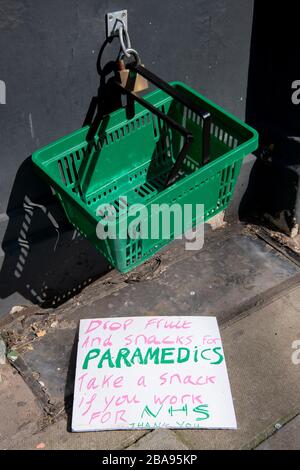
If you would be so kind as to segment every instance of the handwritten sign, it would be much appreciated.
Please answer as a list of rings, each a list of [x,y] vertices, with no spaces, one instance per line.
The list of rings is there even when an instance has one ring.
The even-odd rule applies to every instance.
[[[115,429],[186,428],[236,428],[236,421],[220,334],[215,317],[130,317],[81,320],[79,334],[72,425],[72,431],[90,431]]]

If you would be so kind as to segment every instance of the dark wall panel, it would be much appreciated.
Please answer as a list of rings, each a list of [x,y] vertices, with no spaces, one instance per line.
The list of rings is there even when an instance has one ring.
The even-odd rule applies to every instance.
[[[96,65],[98,53],[105,39],[105,26],[104,17],[106,12],[127,8],[129,16],[129,29],[133,45],[140,53],[144,64],[166,80],[182,80],[240,117],[244,117],[251,32],[253,0],[129,0],[125,2],[110,0],[53,0],[49,1],[33,0],[0,0],[0,80],[5,81],[7,93],[5,105],[0,104],[0,239],[4,264],[0,273],[9,287],[0,293],[0,297],[5,298],[17,292],[27,299],[26,289],[21,290],[19,283],[14,284],[15,265],[19,258],[9,258],[14,250],[20,248],[17,242],[21,232],[28,200],[43,207],[34,207],[34,214],[31,218],[25,241],[35,237],[42,240],[56,235],[57,230],[51,221],[51,215],[58,223],[60,229],[66,223],[59,208],[52,209],[53,200],[48,189],[33,173],[29,157],[34,150],[75,129],[82,126],[91,100],[97,93],[99,78]],[[116,57],[118,45],[116,40],[106,47],[101,60],[101,65]],[[95,267],[92,271],[96,274],[100,267]]]

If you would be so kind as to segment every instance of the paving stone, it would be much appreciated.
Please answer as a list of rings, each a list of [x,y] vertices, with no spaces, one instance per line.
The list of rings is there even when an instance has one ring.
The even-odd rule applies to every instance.
[[[158,429],[160,430],[155,430],[145,435],[144,437],[128,448],[128,450],[188,450],[188,448],[172,430],[164,429]]]
[[[66,420],[62,419],[42,431],[26,438],[16,439],[10,444],[9,449],[28,450],[40,449],[51,450],[53,449],[58,450],[68,449],[69,450],[83,450],[87,449],[92,450],[114,450],[126,448],[142,437],[147,431],[108,431],[77,433],[72,433],[68,431],[68,424]]]
[[[290,421],[271,436],[259,445],[255,450],[300,450],[300,415],[299,415]]]
[[[0,449],[8,448],[17,436],[22,439],[29,434],[34,432],[38,429],[38,424],[42,417],[42,411],[39,406],[36,399],[19,374],[8,364],[0,367],[1,378],[0,385]]]
[[[53,402],[62,403],[72,394],[77,324],[80,318],[112,316],[168,314],[195,315],[216,315],[223,326],[221,331],[238,424],[238,430],[159,430],[149,433],[142,431],[116,431],[92,433],[69,433],[67,420],[63,419],[33,436],[33,423],[37,422],[39,416],[32,394],[29,402],[32,406],[28,410],[28,421],[16,415],[15,392],[8,388],[0,398],[4,405],[6,414],[0,416],[0,444],[1,448],[32,449],[119,449],[123,448],[168,449],[229,449],[254,448],[270,436],[278,423],[282,424],[300,411],[300,365],[294,365],[291,359],[293,342],[300,337],[299,309],[300,301],[300,287],[291,289],[284,294],[279,293],[290,279],[298,279],[299,267],[262,242],[245,235],[233,234],[226,237],[215,237],[214,242],[201,252],[181,257],[172,263],[166,262],[159,276],[148,282],[131,282],[107,296],[99,291],[88,290],[57,313],[57,322],[44,336],[33,341],[32,348],[24,350],[23,356],[28,372],[37,375],[44,384]],[[264,294],[270,289],[277,292],[277,300],[272,301]],[[252,313],[242,319],[243,308],[249,306],[249,301],[253,308]],[[18,395],[25,395],[30,392],[23,381]],[[19,406],[23,406],[23,398],[18,398]],[[258,302],[271,302],[260,307]],[[1,431],[1,423],[6,426]],[[14,439],[4,437],[14,435]],[[21,431],[25,428],[27,436]]]
[[[175,432],[187,446],[193,449],[231,449],[254,448],[274,432],[276,424],[285,422],[289,416],[297,414],[300,410],[300,366],[293,363],[291,354],[295,351],[292,347],[293,342],[300,337],[299,307],[300,303],[300,287],[290,293],[228,326],[221,331],[227,366],[237,419],[238,429],[209,431],[201,430],[179,430]]]

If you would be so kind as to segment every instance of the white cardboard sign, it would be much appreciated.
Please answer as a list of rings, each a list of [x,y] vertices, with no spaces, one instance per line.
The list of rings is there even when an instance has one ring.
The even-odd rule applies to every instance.
[[[99,319],[85,319],[80,321],[73,409],[72,430],[77,432],[84,431],[123,429],[178,428],[225,428],[236,429],[236,421],[220,334],[216,318],[212,317],[169,316],[171,317],[127,317]]]

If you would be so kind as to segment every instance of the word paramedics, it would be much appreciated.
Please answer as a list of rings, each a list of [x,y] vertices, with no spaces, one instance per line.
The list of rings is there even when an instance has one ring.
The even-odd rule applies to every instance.
[[[82,368],[87,369],[90,361],[100,357],[97,367],[100,368],[107,366],[110,368],[121,368],[122,366],[131,367],[138,363],[138,364],[147,365],[151,362],[155,364],[181,364],[191,360],[196,364],[201,359],[208,361],[212,364],[219,364],[223,361],[223,357],[220,346],[212,349],[207,348],[200,351],[196,345],[193,351],[187,348],[181,347],[177,349],[175,348],[149,348],[143,353],[140,348],[135,348],[133,351],[128,348],[119,348],[115,360],[110,349],[108,349],[103,352],[99,349],[93,349],[88,352],[84,360]]]

